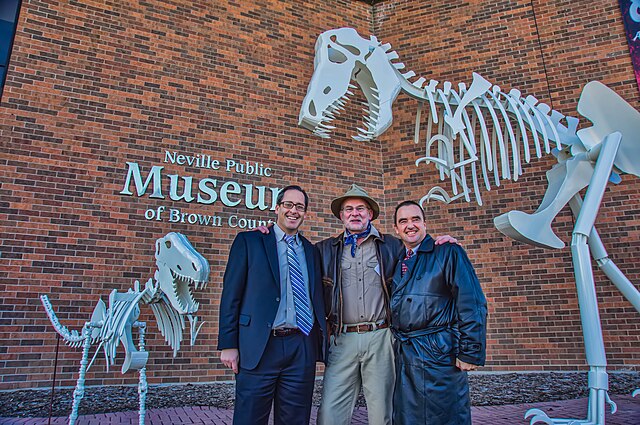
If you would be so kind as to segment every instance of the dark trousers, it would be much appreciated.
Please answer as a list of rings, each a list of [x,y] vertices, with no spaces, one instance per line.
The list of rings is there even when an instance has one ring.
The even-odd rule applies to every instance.
[[[315,338],[301,334],[295,334],[290,336],[280,337],[271,336],[258,366],[253,371],[240,368],[236,378],[236,395],[233,421],[234,425],[252,425],[267,424],[272,404],[274,409],[274,425],[304,425],[309,424],[314,384],[317,348],[314,342]]]

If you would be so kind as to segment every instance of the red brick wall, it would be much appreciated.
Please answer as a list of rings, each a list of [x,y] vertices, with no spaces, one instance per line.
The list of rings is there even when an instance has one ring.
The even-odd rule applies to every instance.
[[[558,1],[546,2],[516,2],[386,1],[378,4],[375,13],[376,34],[380,40],[391,43],[403,62],[419,76],[440,81],[471,83],[471,72],[477,72],[506,91],[517,87],[526,95],[531,94],[565,114],[577,116],[576,107],[582,86],[593,79],[610,86],[636,108],[640,107],[638,87],[635,81],[617,1],[593,2]],[[493,218],[511,210],[533,211],[538,207],[547,185],[545,173],[556,161],[550,155],[524,166],[524,174],[518,182],[503,181],[504,185],[482,194],[484,206],[460,201],[447,205],[434,201],[426,206],[430,231],[436,234],[449,233],[461,239],[475,266],[489,302],[488,366],[492,370],[584,369],[586,363],[569,247],[555,251],[528,247],[505,237],[493,226]],[[412,139],[417,102],[401,94],[396,102],[393,127],[381,138],[385,173],[386,214],[389,218],[397,201],[407,198],[419,199],[437,184],[449,189],[449,181],[439,182],[434,165],[413,165],[424,153],[424,141],[415,146]],[[640,279],[640,229],[638,220],[640,183],[636,177],[626,175],[619,186],[609,185],[596,225],[611,257],[636,286]],[[598,269],[595,276],[608,361],[612,369],[637,369],[640,364],[640,328],[638,314]],[[553,227],[561,239],[570,246],[573,218],[566,207],[558,217]],[[537,32],[540,37],[547,74],[544,69]]]
[[[381,40],[390,42],[408,66],[428,78],[469,81],[472,69],[504,87],[517,87],[546,101],[548,93],[529,2],[382,2],[373,7],[359,1],[290,2],[153,1],[149,2],[57,1],[24,1],[0,111],[2,263],[0,271],[0,343],[1,389],[47,386],[52,376],[56,337],[37,296],[47,293],[64,324],[78,330],[89,317],[99,295],[105,299],[113,288],[123,291],[154,276],[154,240],[172,230],[184,233],[211,264],[210,285],[197,296],[204,325],[194,348],[185,340],[175,360],[158,332],[147,307],[140,317],[148,322],[149,383],[200,382],[231,379],[217,359],[217,319],[221,282],[230,243],[238,228],[208,227],[144,219],[145,211],[163,206],[195,214],[268,218],[270,213],[213,203],[209,205],[122,195],[127,162],[137,162],[146,174],[153,165],[164,165],[163,173],[282,188],[290,182],[302,184],[311,194],[311,213],[304,227],[314,241],[340,230],[340,223],[328,213],[327,203],[354,181],[382,200],[387,215],[399,199],[421,197],[435,181],[434,169],[412,165],[422,150],[412,144],[414,101],[402,95],[395,104],[395,124],[378,142],[363,144],[350,139],[359,123],[360,105],[354,101],[338,121],[332,140],[319,139],[297,126],[298,111],[312,72],[315,38],[326,29],[349,25],[365,36],[374,31]],[[430,227],[435,234],[448,233],[460,237],[475,264],[490,302],[489,370],[575,369],[584,367],[580,325],[568,250],[553,252],[528,248],[504,238],[492,225],[492,217],[511,209],[535,210],[545,189],[544,172],[554,161],[533,160],[522,179],[484,195],[485,207],[462,203],[429,206]],[[581,85],[592,79],[602,79],[637,107],[638,98],[616,2],[575,4],[568,2],[535,5],[554,107],[566,113],[574,111]],[[598,226],[611,255],[632,280],[638,283],[638,182],[626,176],[622,185],[608,188]],[[617,369],[637,367],[640,359],[638,315],[600,273],[596,275],[609,362]],[[273,177],[251,176],[163,163],[165,150],[261,163],[273,169]],[[80,351],[61,346],[58,372],[59,384],[74,386]],[[136,383],[135,377],[106,372],[100,359],[88,375],[87,385]],[[568,243],[572,217],[563,212],[557,232]],[[390,232],[390,220],[382,220],[381,227]],[[575,14],[585,34],[576,30]]]

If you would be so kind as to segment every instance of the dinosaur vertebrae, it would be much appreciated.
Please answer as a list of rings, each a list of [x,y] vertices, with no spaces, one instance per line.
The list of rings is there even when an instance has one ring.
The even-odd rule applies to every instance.
[[[41,301],[50,320],[55,329],[58,333],[69,346],[76,348],[80,347],[85,339],[85,336],[80,334],[77,330],[70,330],[66,327],[62,325],[59,321],[47,296],[48,295],[41,295],[40,297]]]
[[[416,165],[433,162],[440,173],[440,179],[450,178],[453,197],[439,186],[434,187],[421,199],[421,203],[433,199],[448,203],[462,197],[469,203],[472,193],[478,204],[482,204],[480,185],[476,163],[480,161],[482,181],[486,190],[491,190],[491,179],[496,187],[501,185],[501,179],[512,179],[516,181],[522,173],[522,162],[529,163],[531,156],[532,145],[537,158],[551,151],[551,142],[555,142],[558,149],[565,145],[580,143],[576,133],[579,119],[565,116],[531,96],[523,97],[519,90],[513,89],[506,93],[498,86],[493,86],[479,75],[474,73],[474,81],[470,89],[482,85],[468,99],[464,99],[468,91],[465,83],[459,83],[457,92],[447,80],[440,88],[438,81],[431,80],[425,85],[426,79],[421,77],[413,82],[408,80],[416,75],[412,70],[403,74],[398,71],[405,67],[403,63],[392,63],[396,76],[400,80],[402,90],[419,101],[415,122],[414,143],[420,143],[420,130],[423,125],[422,110],[427,106],[426,132],[423,136],[426,148],[424,156],[416,160]],[[390,62],[398,58],[396,51],[385,53]],[[380,47],[388,50],[388,44]],[[560,122],[566,118],[566,126]]]
[[[414,142],[419,143],[423,107],[428,104],[430,111],[426,120],[426,131],[424,137],[426,147],[424,156],[416,160],[416,164],[433,162],[440,172],[440,179],[451,178],[452,197],[438,185],[422,198],[421,202],[436,199],[447,203],[462,197],[468,202],[472,193],[480,206],[482,201],[477,165],[480,161],[482,181],[486,190],[491,190],[491,179],[496,187],[501,185],[501,178],[517,180],[522,173],[522,161],[529,163],[531,156],[532,145],[538,158],[551,151],[551,141],[555,141],[560,150],[563,144],[574,144],[577,119],[569,119],[570,128],[559,123],[563,116],[532,96],[523,98],[517,89],[505,94],[497,85],[466,103],[460,102],[467,91],[465,84],[460,84],[458,91],[454,90],[449,82],[445,82],[443,88],[438,88],[438,82],[432,80],[423,90],[416,116]],[[418,80],[413,85],[419,87],[422,82]]]

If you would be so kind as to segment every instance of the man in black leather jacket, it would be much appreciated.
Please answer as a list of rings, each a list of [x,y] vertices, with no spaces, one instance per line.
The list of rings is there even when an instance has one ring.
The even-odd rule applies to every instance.
[[[424,210],[414,201],[406,201],[398,205],[394,217],[394,229],[405,245],[394,274],[391,297],[392,331],[396,337],[395,350],[396,378],[393,408],[393,425],[411,424],[450,425],[471,425],[469,390],[466,371],[473,370],[484,364],[486,352],[486,323],[487,307],[485,298],[473,268],[462,248],[456,244],[435,245],[433,240],[426,232]]]

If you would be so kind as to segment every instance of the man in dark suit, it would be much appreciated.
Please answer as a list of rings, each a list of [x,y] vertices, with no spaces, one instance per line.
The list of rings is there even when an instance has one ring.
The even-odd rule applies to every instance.
[[[238,233],[232,245],[224,277],[220,311],[218,348],[221,352],[220,361],[236,373],[236,394],[234,416],[234,424],[267,424],[272,404],[274,409],[274,424],[309,424],[315,373],[315,363],[324,359],[326,336],[325,312],[322,293],[321,270],[319,252],[312,244],[298,233],[308,208],[308,196],[300,186],[287,186],[279,192],[276,201],[276,224],[268,235],[253,231]]]

